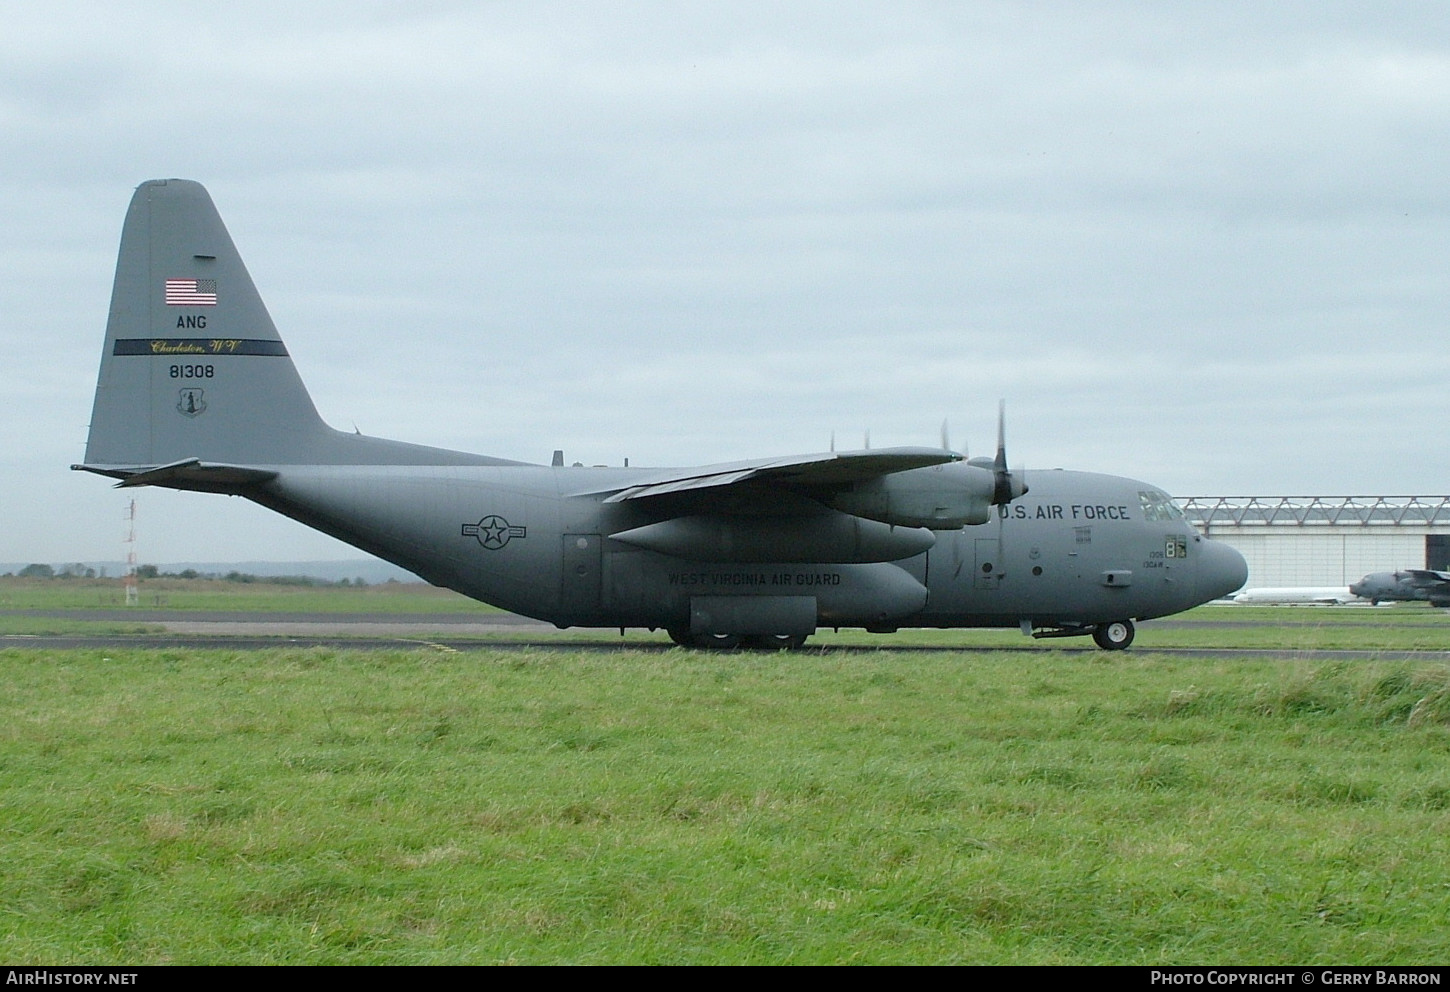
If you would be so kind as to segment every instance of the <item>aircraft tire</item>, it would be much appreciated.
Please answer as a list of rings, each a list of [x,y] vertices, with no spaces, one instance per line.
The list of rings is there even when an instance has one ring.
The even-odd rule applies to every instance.
[[[1094,628],[1092,636],[1096,644],[1104,650],[1124,650],[1132,644],[1135,634],[1135,629],[1131,620],[1124,619],[1100,624]]]
[[[730,650],[740,646],[741,640],[739,636],[726,634],[696,634],[689,631],[677,628],[671,628],[666,631],[673,642],[684,647],[699,649]]]
[[[748,648],[758,650],[791,651],[797,650],[802,647],[806,640],[808,635],[802,634],[777,634],[773,635],[757,635],[743,638],[742,645]]]

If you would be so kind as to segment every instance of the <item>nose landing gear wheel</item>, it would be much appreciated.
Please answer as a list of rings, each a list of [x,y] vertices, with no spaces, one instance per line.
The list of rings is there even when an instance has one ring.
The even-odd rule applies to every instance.
[[[1131,620],[1121,620],[1101,624],[1094,628],[1092,635],[1093,639],[1098,646],[1105,650],[1122,650],[1128,647],[1134,641],[1135,629]]]

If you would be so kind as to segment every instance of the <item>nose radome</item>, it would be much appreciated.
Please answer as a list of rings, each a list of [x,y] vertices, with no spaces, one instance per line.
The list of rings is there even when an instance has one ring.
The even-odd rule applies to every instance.
[[[1205,601],[1224,597],[1244,587],[1248,574],[1246,559],[1235,549],[1220,542],[1205,540],[1201,546],[1199,578],[1199,595]]]

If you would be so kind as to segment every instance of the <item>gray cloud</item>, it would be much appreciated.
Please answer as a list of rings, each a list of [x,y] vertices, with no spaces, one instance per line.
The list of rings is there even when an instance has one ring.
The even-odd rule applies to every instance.
[[[934,443],[943,416],[975,451],[990,446],[997,397],[1008,398],[1013,459],[1143,476],[1178,493],[1443,492],[1447,197],[1450,102],[1450,21],[1439,4],[720,4],[254,4],[238,9],[158,4],[7,6],[0,52],[0,252],[5,474],[0,560],[110,558],[119,546],[119,495],[64,468],[81,457],[120,221],[131,186],[146,178],[179,174],[208,184],[325,416],[338,427],[539,461],[557,446],[582,461],[672,464],[820,449],[830,442]],[[233,500],[144,491],[142,556],[317,558],[342,553],[330,542]]]

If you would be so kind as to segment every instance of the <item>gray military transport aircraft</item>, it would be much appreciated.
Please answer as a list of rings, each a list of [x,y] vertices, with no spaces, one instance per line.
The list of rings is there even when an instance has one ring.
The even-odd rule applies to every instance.
[[[1354,594],[1376,605],[1381,602],[1410,601],[1429,601],[1433,607],[1450,607],[1450,572],[1424,569],[1403,569],[1391,572],[1380,572],[1367,574],[1349,587]]]
[[[549,467],[336,431],[322,422],[207,191],[196,182],[172,179],[145,182],[136,190],[125,221],[84,463],[72,467],[121,480],[122,487],[149,485],[242,496],[469,597],[561,626],[663,628],[679,644],[700,647],[797,647],[820,626],[890,632],[902,627],[1017,627],[1035,637],[1090,635],[1105,649],[1124,649],[1134,640],[1134,621],[1172,614],[1231,593],[1246,581],[1246,563],[1234,549],[1201,537],[1165,492],[1132,479],[1064,470],[1009,472],[1000,434],[996,458],[967,460],[944,445],[820,453],[678,469],[564,467],[559,452]]]

